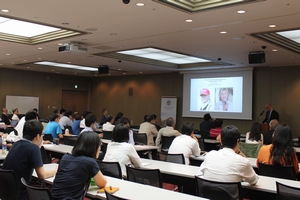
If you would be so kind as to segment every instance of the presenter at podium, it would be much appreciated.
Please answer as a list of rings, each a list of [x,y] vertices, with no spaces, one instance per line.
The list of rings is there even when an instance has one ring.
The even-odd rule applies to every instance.
[[[265,107],[266,107],[267,113],[266,111],[266,116],[262,123],[267,123],[268,125],[270,121],[274,119],[277,119],[275,120],[279,121],[279,116],[278,112],[274,110],[271,103],[267,103]]]

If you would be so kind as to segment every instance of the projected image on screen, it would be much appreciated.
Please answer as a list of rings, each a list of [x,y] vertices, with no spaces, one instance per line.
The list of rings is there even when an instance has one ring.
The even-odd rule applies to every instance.
[[[242,112],[243,91],[243,77],[223,77],[221,78],[192,78],[190,84],[190,111],[205,111],[226,112]]]

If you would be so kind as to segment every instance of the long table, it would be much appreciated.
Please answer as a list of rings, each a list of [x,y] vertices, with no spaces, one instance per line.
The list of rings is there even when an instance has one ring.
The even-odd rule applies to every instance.
[[[195,187],[195,175],[201,175],[200,168],[197,166],[186,165],[166,162],[154,160],[142,159],[143,164],[143,168],[150,169],[160,169],[163,177],[163,182],[168,182],[179,185],[188,185],[188,187]],[[262,176],[259,175],[259,179],[256,185],[252,186],[246,182],[242,182],[243,191],[244,197],[251,198],[257,198],[258,196],[262,199],[276,199],[276,181],[284,184],[289,185],[300,188],[300,181],[296,181],[284,179]]]
[[[106,175],[107,182],[107,186],[119,187],[119,190],[114,193],[114,195],[133,200],[138,200],[142,199],[145,200],[162,199],[183,200],[181,199],[188,200],[207,200],[204,198],[198,197],[168,190],[156,187],[140,184],[107,176]],[[90,186],[87,192],[86,196],[93,198],[102,199],[106,199],[105,193],[98,193],[99,188],[96,186]],[[45,164],[44,166],[46,170],[48,169],[52,169],[58,164]],[[56,177],[50,177],[44,181],[49,184],[53,184],[54,178]],[[33,177],[38,177],[34,170]]]

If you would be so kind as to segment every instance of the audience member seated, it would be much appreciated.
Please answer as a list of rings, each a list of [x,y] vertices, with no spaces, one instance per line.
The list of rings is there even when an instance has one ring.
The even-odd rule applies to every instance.
[[[239,149],[240,135],[239,130],[234,126],[230,125],[223,128],[221,134],[221,141],[224,148],[217,151],[213,150],[207,153],[204,162],[200,165],[200,170],[203,174],[204,179],[222,182],[236,182],[245,181],[252,185],[256,184],[258,180],[258,175],[254,171],[248,159],[244,157],[241,153]]]
[[[213,122],[215,122],[215,128],[210,129],[210,137],[215,138],[217,138],[220,134],[222,130],[223,120],[221,119],[217,119]]]
[[[182,135],[176,137],[173,141],[169,149],[168,153],[171,154],[184,154],[185,160],[185,164],[188,165],[189,165],[189,157],[192,155],[196,156],[200,156],[201,149],[200,149],[197,137],[194,134],[194,124],[191,122],[184,122],[182,125],[181,129],[181,133]]]
[[[154,122],[153,120],[153,125],[155,125],[156,129],[159,131],[161,128],[162,127],[158,124],[156,124],[157,116],[158,115],[152,114],[153,116]]]
[[[13,115],[11,119],[14,120],[20,121],[18,120],[20,120],[18,116],[19,113],[18,108],[16,108],[12,109],[12,111]]]
[[[80,122],[80,128],[83,129],[85,128],[85,119],[87,115],[91,113],[90,111],[84,111],[82,116],[82,120]]]
[[[37,120],[37,113],[33,110],[29,110],[21,119],[18,123],[16,127],[13,129],[15,130],[14,133],[16,131],[20,140],[21,139],[23,138],[23,130],[25,122],[29,120]]]
[[[102,112],[102,116],[100,124],[101,125],[105,124],[107,122],[107,118],[106,118],[108,114],[108,113],[107,109],[103,109]]]
[[[119,163],[121,167],[123,176],[126,176],[126,169],[125,165],[132,164],[136,167],[138,168],[141,166],[142,162],[135,149],[132,144],[128,144],[129,137],[129,133],[128,128],[125,124],[119,123],[121,124],[116,125],[113,131],[113,138],[112,142],[108,144],[106,153],[104,158],[103,161],[112,162],[119,162]]]
[[[260,124],[258,122],[254,122],[249,133],[248,131],[246,134],[246,138],[245,142],[248,143],[254,143],[252,144],[262,143],[263,145],[263,135],[262,133]]]
[[[285,125],[278,125],[273,135],[273,140],[272,144],[265,146],[261,147],[261,148],[258,154],[257,161],[257,167],[259,162],[261,163],[279,166],[284,166],[293,165],[295,169],[296,175],[298,172],[299,168],[297,156],[295,151],[292,145],[292,132],[289,126]]]
[[[279,124],[278,120],[274,119],[272,120],[271,120],[269,124],[270,130],[266,132],[263,133],[263,144],[266,145],[272,144],[273,138],[273,134],[276,128]]]
[[[122,112],[118,112],[114,120],[114,123],[112,124],[117,125],[119,122],[120,124],[120,120],[123,118],[124,114]]]
[[[51,134],[53,139],[56,138],[63,138],[62,132],[63,134],[63,132],[58,122],[59,122],[59,115],[58,115],[54,113],[52,113],[49,117],[49,122],[46,127],[44,131],[44,134]]]
[[[52,170],[44,170],[43,163],[40,148],[42,144],[43,140],[43,134],[42,132],[43,128],[42,124],[38,121],[34,120],[27,120],[24,126],[23,133],[23,139],[15,142],[9,152],[4,161],[2,169],[9,170],[14,170],[20,183],[20,199],[28,199],[27,192],[25,186],[21,182],[22,177],[25,179],[27,184],[30,184],[31,177],[34,169],[40,179],[44,179],[55,175],[57,168]]]
[[[61,108],[59,112],[59,116],[61,119],[64,115],[65,117],[66,110],[63,108]]]
[[[157,136],[158,132],[156,128],[153,124],[155,122],[154,117],[153,115],[147,115],[146,120],[146,122],[142,122],[144,123],[140,124],[139,133],[146,133],[147,137],[147,145],[154,146],[155,146],[154,142],[154,138],[152,137]]]
[[[94,132],[96,120],[97,120],[95,115],[91,113],[87,115],[85,119],[85,123],[86,127],[79,133],[82,134],[84,132]]]
[[[73,149],[71,154],[67,153],[63,156],[60,162],[57,173],[54,180],[52,188],[52,194],[55,199],[84,199],[85,194],[89,187],[91,178],[93,178],[96,184],[100,189],[106,186],[107,181],[101,172],[97,163],[96,160],[99,157],[101,141],[97,134],[93,132],[83,132],[78,138]]]
[[[69,111],[65,111],[64,116],[63,116],[59,119],[59,123],[62,130],[66,129],[65,128],[65,126],[72,126],[73,120],[73,115],[72,111],[68,110]]]
[[[175,122],[174,118],[170,117],[166,120],[166,127],[160,129],[157,136],[156,141],[156,146],[160,147],[159,148],[158,151],[160,152],[161,150],[162,140],[161,136],[168,136],[166,137],[174,136],[178,136],[182,134],[178,131],[174,129],[175,123]]]
[[[113,130],[115,126],[114,124],[113,126],[114,121],[114,117],[111,115],[107,115],[107,121],[104,125],[103,123],[102,130],[105,131],[113,131]]]
[[[72,124],[72,127],[73,135],[79,135],[80,133],[80,123],[82,119],[82,115],[80,113],[76,113],[76,115],[74,112],[74,118],[73,116],[74,120]]]
[[[10,125],[10,121],[8,115],[8,109],[6,108],[4,108],[2,109],[1,122],[3,122],[7,125]]]
[[[131,130],[130,121],[128,118],[124,117],[120,119],[120,123],[124,124],[128,127],[129,131],[129,138],[128,143],[134,145],[135,145],[133,131]]]
[[[200,127],[199,125],[201,137],[205,138],[209,138],[210,136],[210,130],[215,127],[215,124],[210,114],[208,113],[207,112],[204,116],[204,121],[200,123]]]

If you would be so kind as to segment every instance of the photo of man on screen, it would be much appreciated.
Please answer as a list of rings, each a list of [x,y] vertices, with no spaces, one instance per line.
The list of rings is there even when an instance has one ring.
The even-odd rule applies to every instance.
[[[211,105],[210,92],[207,88],[204,88],[200,90],[201,101],[200,110],[212,110],[213,108],[212,103]]]
[[[234,88],[220,88],[218,94],[219,92],[218,101],[216,102],[215,109],[215,110],[224,111],[231,111],[233,110],[233,106],[231,101],[229,100],[232,99],[233,89]],[[217,88],[216,90],[218,90]],[[216,92],[217,94],[217,91]]]

